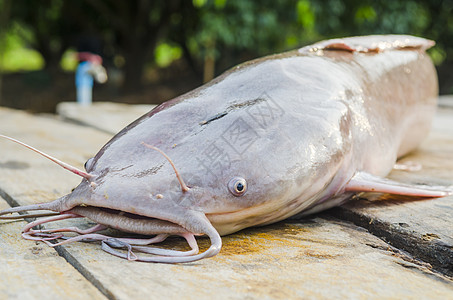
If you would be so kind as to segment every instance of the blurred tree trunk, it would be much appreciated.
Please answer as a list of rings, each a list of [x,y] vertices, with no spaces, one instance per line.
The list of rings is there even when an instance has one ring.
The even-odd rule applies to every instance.
[[[125,59],[124,74],[124,82],[123,89],[127,91],[135,91],[140,89],[142,85],[142,78],[146,63],[152,56],[158,41],[167,31],[170,25],[170,20],[173,13],[177,11],[182,4],[181,0],[165,0],[158,1],[136,0],[127,1],[119,0],[101,1],[93,0],[86,1],[105,18],[114,29],[121,50]]]
[[[5,40],[8,27],[8,24],[10,16],[11,4],[11,0],[4,0],[0,2],[0,106],[2,105],[3,77],[3,68],[5,48]]]
[[[72,7],[68,4],[70,1],[61,1],[55,0],[43,1],[27,0],[15,1],[7,0],[11,2],[11,17],[16,22],[20,23],[33,33],[31,37],[20,32],[15,33],[19,35],[23,34],[22,39],[41,54],[45,62],[45,68],[49,74],[54,75],[60,72],[60,61],[63,53],[69,45],[71,37],[80,29],[80,26],[74,26],[73,17],[68,13]]]
[[[123,88],[125,92],[134,92],[141,89],[142,85],[142,79],[146,64],[152,57],[159,37],[160,38],[159,29],[154,29],[154,34],[147,33],[145,39],[140,32],[133,32],[137,29],[131,27],[129,31],[130,35],[126,36],[122,39],[121,47],[123,51],[125,60],[124,73],[124,79]]]
[[[141,88],[142,82],[142,75],[144,71],[144,65],[146,61],[143,57],[147,54],[136,47],[130,47],[129,49],[124,49],[124,56],[125,60],[124,71],[124,76],[123,89],[127,92],[131,92],[136,91]],[[131,48],[136,48],[132,50]]]
[[[436,68],[438,73],[439,87],[439,94],[444,94],[442,95],[449,94],[449,95],[453,94],[453,62],[448,61],[446,62]]]
[[[49,74],[54,75],[60,73],[60,61],[64,51],[68,45],[60,45],[57,49],[57,47],[51,48],[52,42],[49,36],[41,34],[37,32],[36,37],[36,49],[42,56],[45,62],[45,69]]]
[[[204,83],[208,82],[214,78],[215,74],[215,55],[216,47],[215,38],[211,38],[205,45],[204,69],[203,77],[203,81]]]

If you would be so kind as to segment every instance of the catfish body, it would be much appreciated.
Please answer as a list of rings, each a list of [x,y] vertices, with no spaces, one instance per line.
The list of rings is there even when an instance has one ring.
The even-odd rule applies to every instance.
[[[246,227],[272,223],[295,215],[312,213],[341,204],[356,192],[369,190],[434,197],[446,195],[447,192],[401,185],[381,178],[389,173],[397,158],[413,150],[428,133],[436,105],[437,81],[434,66],[425,52],[434,42],[409,36],[368,36],[326,41],[297,50],[248,62],[234,68],[200,88],[160,105],[128,126],[109,141],[85,166],[89,175],[72,193],[44,206],[48,209],[87,217],[101,224],[126,231],[144,234],[207,234],[211,239],[212,246],[205,253],[174,260],[156,259],[146,261],[180,262],[194,260],[214,255],[220,250],[221,242],[219,235],[228,234]],[[163,152],[159,153],[144,145],[152,145]],[[185,181],[186,187],[175,173]]]
[[[350,51],[335,48],[312,51],[305,49],[268,57],[240,65],[201,88],[161,105],[129,126],[112,139],[95,157],[87,171],[107,172],[122,169],[120,181],[125,174],[135,181],[136,190],[141,191],[145,185],[149,193],[178,195],[179,188],[171,171],[166,173],[156,170],[163,163],[163,158],[143,147],[137,147],[142,141],[160,148],[171,157],[191,186],[205,188],[201,195],[185,203],[188,207],[202,210],[222,235],[250,226],[274,222],[322,204],[321,209],[337,205],[346,197],[334,198],[335,194],[342,196],[346,184],[356,172],[361,171],[384,177],[392,168],[397,158],[414,149],[427,134],[436,105],[437,85],[436,72],[424,50],[430,42],[420,39],[419,47],[366,52]],[[247,179],[248,192],[239,198],[228,192],[228,181],[236,175]],[[126,205],[139,213],[152,214],[153,207],[146,208],[143,192],[129,199]],[[408,37],[385,37],[403,40]],[[138,179],[137,174],[149,174]],[[380,42],[384,37],[375,37]]]

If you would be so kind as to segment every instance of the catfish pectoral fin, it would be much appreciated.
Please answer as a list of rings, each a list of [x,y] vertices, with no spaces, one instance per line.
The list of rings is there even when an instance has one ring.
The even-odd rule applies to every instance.
[[[442,197],[450,195],[453,195],[453,187],[437,186],[415,185],[403,183],[380,177],[364,172],[357,172],[346,185],[345,188],[345,192],[377,192],[384,193],[420,197]]]

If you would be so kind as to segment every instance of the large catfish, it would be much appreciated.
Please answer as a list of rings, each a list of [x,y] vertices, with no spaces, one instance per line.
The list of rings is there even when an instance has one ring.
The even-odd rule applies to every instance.
[[[115,255],[133,260],[156,262],[186,262],[216,255],[221,249],[221,235],[232,233],[247,227],[273,223],[298,214],[309,214],[342,204],[357,192],[372,191],[426,197],[440,197],[451,193],[448,189],[400,184],[383,178],[389,173],[399,157],[413,150],[428,133],[436,106],[437,90],[436,72],[425,50],[433,45],[432,41],[410,36],[386,35],[345,38],[325,41],[293,51],[257,59],[237,66],[202,87],[160,105],[128,126],[111,139],[85,166],[86,172],[50,158],[84,179],[71,193],[52,202],[8,209],[0,214],[42,209],[56,211],[58,215],[35,221],[26,226],[23,236],[30,239],[41,240],[53,246],[78,240],[101,240],[103,249]],[[35,230],[33,226],[55,220],[85,216],[99,224],[89,229],[65,228],[50,230]],[[164,240],[169,235],[179,235],[185,237],[193,250],[179,251],[143,246]],[[109,227],[128,232],[155,236],[149,239],[127,238],[113,238],[96,232]],[[211,241],[211,248],[200,254],[194,235],[207,235]],[[62,237],[61,231],[75,231],[82,234],[53,245],[48,241]],[[137,256],[138,252],[154,254]]]

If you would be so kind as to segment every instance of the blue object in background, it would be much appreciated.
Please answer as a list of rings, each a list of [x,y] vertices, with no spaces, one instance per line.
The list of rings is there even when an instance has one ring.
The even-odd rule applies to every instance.
[[[105,83],[107,80],[107,74],[106,70],[102,65],[102,58],[98,55],[87,52],[78,52],[78,58],[80,62],[76,70],[75,76],[76,94],[77,102],[82,105],[91,105],[92,101],[92,93],[94,81],[95,80],[100,83]]]
[[[88,61],[82,61],[78,66],[76,70],[75,79],[76,90],[77,96],[77,103],[84,105],[90,105],[92,102],[92,90],[94,82],[93,76],[90,71],[92,68],[92,63]]]

